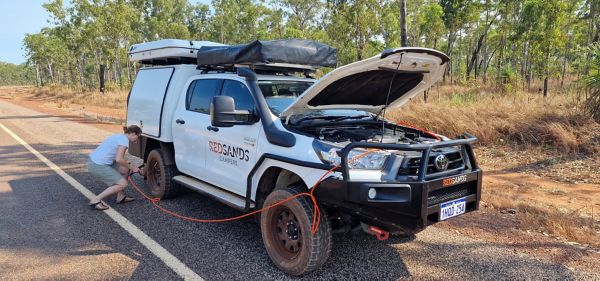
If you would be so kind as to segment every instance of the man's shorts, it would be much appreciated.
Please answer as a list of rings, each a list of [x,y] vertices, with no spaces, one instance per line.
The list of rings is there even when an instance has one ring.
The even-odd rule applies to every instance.
[[[89,173],[109,186],[115,185],[119,181],[124,178],[118,171],[118,164],[115,160],[112,165],[104,165],[98,164],[94,162],[90,159],[88,159],[87,165]]]

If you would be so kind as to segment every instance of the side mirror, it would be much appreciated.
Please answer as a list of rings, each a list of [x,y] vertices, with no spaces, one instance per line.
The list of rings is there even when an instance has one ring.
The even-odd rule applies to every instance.
[[[231,127],[235,125],[246,125],[255,123],[257,118],[255,114],[249,111],[245,110],[235,110],[235,102],[233,98],[228,96],[214,96],[210,107],[211,125],[217,127]]]

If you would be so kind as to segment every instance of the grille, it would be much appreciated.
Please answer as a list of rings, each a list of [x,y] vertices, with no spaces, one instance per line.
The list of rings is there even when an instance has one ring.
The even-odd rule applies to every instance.
[[[440,189],[429,192],[427,202],[428,206],[436,205],[437,204],[459,198],[468,196],[476,193],[476,189],[472,183],[466,183],[464,184]]]
[[[399,170],[398,175],[401,176],[418,176],[419,168],[421,157],[417,157],[415,158],[410,158],[405,166]],[[447,170],[451,170],[461,168],[464,166],[464,162],[459,151],[445,154],[449,161],[449,164]],[[440,154],[433,154],[429,156],[427,171],[427,174],[434,174],[440,172],[434,166],[434,159]]]

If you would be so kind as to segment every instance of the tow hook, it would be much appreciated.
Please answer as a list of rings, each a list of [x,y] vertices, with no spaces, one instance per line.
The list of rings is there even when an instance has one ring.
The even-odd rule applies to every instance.
[[[363,223],[361,223],[362,226],[364,231],[375,236],[378,240],[383,241],[388,239],[389,237],[389,232],[381,229],[377,227],[373,226],[369,226],[367,225]],[[367,229],[366,225],[367,226],[369,227]]]

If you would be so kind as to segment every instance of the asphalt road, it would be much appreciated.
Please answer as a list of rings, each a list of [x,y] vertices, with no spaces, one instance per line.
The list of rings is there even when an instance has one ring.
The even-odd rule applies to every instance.
[[[181,279],[180,275],[105,213],[88,208],[86,197],[7,133],[0,128],[0,279],[110,279],[160,280]],[[510,245],[496,244],[464,237],[450,231],[434,227],[430,227],[410,241],[396,239],[380,242],[369,236],[334,236],[333,254],[323,268],[302,278],[305,279],[335,280],[456,279],[480,280],[517,279],[570,279],[581,278],[600,279],[599,272],[575,272],[559,264],[544,262],[527,255],[513,251]],[[293,279],[279,271],[270,261],[263,247],[258,224],[251,219],[229,223],[203,224],[187,222],[165,215],[140,198],[134,202],[122,205],[110,204],[114,209],[200,277],[207,280],[282,280]],[[86,173],[85,162],[90,151],[110,133],[85,124],[76,123],[0,101],[0,122],[85,187],[97,194],[106,187]],[[240,215],[236,211],[201,195],[188,192],[177,198],[160,202],[165,206],[185,215],[201,218],[222,218]]]

